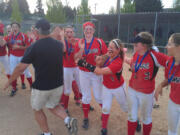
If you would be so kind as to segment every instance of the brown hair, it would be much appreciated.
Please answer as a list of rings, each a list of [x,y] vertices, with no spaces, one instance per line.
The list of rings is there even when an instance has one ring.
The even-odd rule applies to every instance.
[[[154,40],[152,34],[151,34],[148,32],[141,32],[137,35],[139,36],[143,39],[149,42],[150,43],[146,43],[147,48],[150,49],[152,48]]]
[[[180,46],[180,33],[175,33],[171,35],[169,39],[173,41],[172,42],[176,45],[174,46]]]
[[[119,48],[120,50],[119,54],[123,61],[124,59],[124,50],[123,52],[124,45],[120,39],[114,39],[110,41],[113,42],[118,50]]]

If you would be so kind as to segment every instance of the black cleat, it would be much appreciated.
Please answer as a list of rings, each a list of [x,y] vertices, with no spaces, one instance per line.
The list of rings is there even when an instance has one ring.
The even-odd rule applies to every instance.
[[[101,135],[107,135],[107,129],[104,129],[104,127],[101,131]]]
[[[16,94],[16,90],[12,90],[9,96],[12,97]]]
[[[92,111],[94,111],[94,109],[90,104],[90,106],[89,110]]]
[[[25,83],[22,83],[22,84],[21,88],[24,89],[26,89],[26,87]]]
[[[137,124],[136,131],[139,132],[141,131],[141,124],[139,120],[137,120]]]
[[[88,118],[86,118],[83,120],[83,124],[82,127],[86,130],[87,130],[89,126],[89,122]]]

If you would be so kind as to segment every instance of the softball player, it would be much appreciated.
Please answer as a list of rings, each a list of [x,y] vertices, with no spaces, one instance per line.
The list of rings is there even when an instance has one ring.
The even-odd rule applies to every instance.
[[[20,61],[21,60],[25,50],[28,46],[27,47],[28,41],[28,37],[24,34],[20,32],[20,24],[15,22],[14,21],[11,25],[12,29],[12,34],[9,36],[5,37],[5,39],[7,43],[9,46],[9,52],[10,54],[9,59],[10,65],[10,69],[11,75],[16,66]],[[25,70],[24,74],[25,74],[28,81],[31,87],[32,84],[32,78],[30,73],[29,70]],[[17,88],[16,90],[16,79],[12,84],[13,89],[12,90],[10,96],[14,96],[16,92]]]
[[[103,64],[98,63],[103,66],[102,68],[91,65],[86,63],[81,65],[88,65],[84,67],[86,67],[96,74],[99,75],[103,75],[103,80],[102,99],[102,126],[101,135],[107,135],[107,125],[111,107],[112,103],[113,97],[116,97],[117,100],[123,110],[123,111],[127,112],[128,108],[127,103],[125,91],[125,86],[123,76],[121,75],[122,73],[123,66],[124,52],[122,43],[119,39],[115,39],[109,42],[107,57],[106,59],[103,63]],[[87,67],[92,67],[90,68]]]
[[[168,135],[178,135],[178,123],[180,123],[180,84],[180,45],[180,33],[176,33],[172,35],[171,35],[168,42],[167,47],[166,45],[168,55],[171,56],[166,65],[165,70],[165,80],[161,83],[158,86],[156,90],[155,95],[156,100],[158,100],[159,93],[160,94],[162,95],[162,88],[170,84],[171,87],[168,106]]]
[[[79,73],[79,70],[76,64],[74,59],[75,49],[75,45],[77,41],[76,40],[74,37],[74,28],[71,26],[66,26],[64,30],[65,38],[65,42],[66,50],[65,54],[63,58],[64,75],[64,99],[63,104],[64,102],[64,107],[68,113],[68,108],[69,96],[71,92],[72,86],[73,85],[71,84],[76,85],[72,83],[73,81],[74,79],[77,83],[77,85],[80,91]],[[75,93],[79,95],[79,90],[78,93]],[[80,97],[75,96],[78,98]]]
[[[153,38],[151,34],[147,32],[142,32],[138,34],[134,40],[134,48],[135,54],[134,54],[132,59],[127,60],[127,58],[126,57],[126,62],[130,64],[132,73],[129,83],[128,94],[128,135],[134,135],[137,125],[138,114],[138,110],[140,110],[140,112],[143,124],[143,135],[150,135],[151,130],[152,126],[152,118],[151,113],[152,115],[153,100],[155,85],[155,77],[157,72],[158,67],[163,66],[165,66],[167,60],[167,56],[161,53],[152,50]]]
[[[81,67],[79,67],[80,71],[79,70],[80,80],[80,84],[82,92],[82,106],[84,114],[84,118],[82,127],[85,129],[88,129],[89,124],[88,115],[90,106],[91,96],[91,88],[92,88],[95,99],[101,106],[102,104],[102,77],[101,75],[97,75],[93,73],[89,72],[90,71],[85,68]],[[93,36],[95,31],[95,27],[93,23],[89,22],[87,22],[83,24],[83,28],[84,36],[85,38],[80,40],[77,45],[76,48],[75,60],[81,59],[82,58],[86,59],[87,62],[93,65],[96,65],[95,58],[96,54],[97,55],[105,54],[107,52],[107,48],[104,42],[103,41],[98,39]]]
[[[4,37],[4,25],[2,24],[0,24],[1,25],[0,28],[0,42],[1,40],[0,47],[0,61],[3,65],[6,73],[6,75],[9,79],[10,75],[9,62],[7,53],[7,49],[5,45],[3,44],[5,44]]]

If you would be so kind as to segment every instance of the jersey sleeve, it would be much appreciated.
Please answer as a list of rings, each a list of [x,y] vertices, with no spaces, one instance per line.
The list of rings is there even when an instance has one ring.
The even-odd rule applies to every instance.
[[[112,71],[113,75],[114,74],[122,70],[122,60],[117,60],[113,62],[107,67]]]
[[[161,66],[165,67],[167,62],[169,58],[170,57],[162,53],[158,52],[156,52],[155,55],[156,55],[157,63],[156,65],[160,67]]]
[[[101,39],[100,38],[102,45],[102,54],[106,54],[107,52],[107,46],[105,42]]]

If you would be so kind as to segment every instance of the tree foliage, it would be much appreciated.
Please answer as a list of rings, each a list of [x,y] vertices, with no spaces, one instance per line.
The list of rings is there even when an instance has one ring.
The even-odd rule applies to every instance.
[[[112,5],[109,11],[109,14],[116,14],[118,12],[116,10]]]
[[[174,4],[173,2],[173,7],[175,11],[180,11],[180,0],[175,0]]]
[[[79,23],[84,23],[82,22],[86,21],[90,19],[91,10],[89,6],[88,5],[88,0],[81,0],[81,4],[82,5],[78,6],[77,10],[78,20]]]
[[[76,10],[74,8],[74,11],[71,7],[67,6],[64,6],[63,10],[64,10],[66,18],[66,21],[69,22],[73,22],[76,14]]]
[[[124,13],[131,13],[135,12],[135,5],[134,1],[130,0],[124,0],[124,4],[122,8],[121,7],[121,12]]]
[[[20,23],[22,20],[22,18],[21,13],[19,9],[19,5],[17,0],[13,0],[12,4],[12,8],[11,21],[15,21]]]
[[[47,12],[46,17],[50,22],[57,23],[65,23],[66,20],[65,15],[63,8],[62,2],[59,0],[48,0],[46,4],[47,4],[47,8],[48,8]]]
[[[36,7],[37,11],[36,9],[35,14],[37,14],[39,16],[44,16],[44,11],[43,7],[42,0],[37,0],[36,5],[37,3]]]
[[[162,7],[163,8],[161,0],[134,0],[135,4],[136,13],[137,12],[158,12],[162,11]]]

